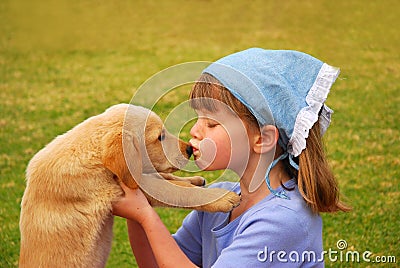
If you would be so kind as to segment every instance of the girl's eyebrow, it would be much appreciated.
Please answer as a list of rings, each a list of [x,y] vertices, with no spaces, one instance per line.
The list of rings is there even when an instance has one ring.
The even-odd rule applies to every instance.
[[[198,118],[203,119],[209,120],[218,121],[217,116],[209,114],[198,114]]]
[[[212,116],[210,116],[211,114],[205,111],[201,110],[195,110],[196,113],[199,118],[209,118]]]

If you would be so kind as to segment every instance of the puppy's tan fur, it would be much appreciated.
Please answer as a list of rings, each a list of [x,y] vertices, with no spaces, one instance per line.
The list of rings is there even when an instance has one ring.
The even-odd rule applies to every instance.
[[[27,186],[22,200],[20,221],[21,241],[19,267],[104,267],[111,248],[113,219],[112,212],[112,203],[124,194],[119,185],[121,181],[132,188],[140,187],[146,194],[152,205],[182,207],[210,211],[230,211],[240,200],[236,194],[220,189],[209,189],[193,186],[203,184],[204,180],[200,177],[179,178],[170,173],[183,166],[190,155],[186,152],[187,144],[167,132],[164,128],[160,118],[145,108],[126,104],[119,104],[110,108],[103,113],[88,119],[68,132],[56,138],[32,158],[27,168]]]

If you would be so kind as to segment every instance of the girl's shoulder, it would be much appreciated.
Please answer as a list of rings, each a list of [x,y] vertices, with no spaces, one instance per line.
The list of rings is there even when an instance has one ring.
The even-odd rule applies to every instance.
[[[298,187],[293,178],[292,180],[287,181],[284,185],[277,188],[276,191],[284,191],[288,198],[284,198],[278,197],[271,193],[258,203],[251,208],[252,213],[256,213],[260,212],[271,214],[280,213],[280,211],[284,214],[293,212],[292,213],[308,214],[313,213],[301,195],[298,189]]]
[[[240,220],[241,221],[240,225],[243,230],[247,228],[252,228],[256,226],[270,226],[267,228],[274,230],[278,229],[287,233],[299,232],[305,234],[311,230],[322,230],[322,221],[320,215],[313,213],[310,207],[306,203],[299,192],[296,184],[293,180],[285,183],[285,187],[293,190],[285,190],[289,198],[285,199],[271,195],[268,196],[255,205],[243,214]]]
[[[278,191],[284,190],[289,198],[287,199],[281,198],[271,194],[267,196],[262,200],[246,211],[243,214],[248,217],[265,215],[269,216],[270,215],[281,214],[289,216],[289,217],[295,214],[297,218],[304,216],[306,217],[313,216],[318,216],[318,214],[314,214],[301,195],[298,189],[296,182],[294,180],[290,180],[284,184],[284,189],[281,185],[277,190]],[[214,183],[209,185],[208,188],[222,188],[240,194],[240,190],[241,191],[239,182],[231,182],[226,181]]]
[[[276,190],[283,190],[288,194],[288,199],[284,199],[271,194],[267,196],[262,200],[247,210],[238,217],[232,225],[236,225],[237,231],[243,230],[250,227],[252,228],[256,226],[270,226],[271,228],[275,227],[288,230],[301,230],[305,232],[310,228],[314,228],[318,229],[322,228],[322,221],[320,215],[312,212],[311,208],[307,204],[299,192],[296,182],[293,179],[284,184],[286,190],[281,186]],[[240,186],[239,182],[219,182],[210,185],[209,188],[222,188],[240,194]],[[205,213],[208,222],[218,219],[216,222],[225,221],[229,214],[230,213]]]

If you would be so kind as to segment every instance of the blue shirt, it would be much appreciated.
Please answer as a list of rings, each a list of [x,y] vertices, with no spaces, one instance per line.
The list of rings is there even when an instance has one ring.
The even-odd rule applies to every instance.
[[[322,230],[322,221],[320,216],[312,212],[300,194],[294,179],[285,183],[285,187],[295,189],[287,192],[289,199],[283,199],[270,194],[234,220],[229,222],[230,213],[212,213],[193,211],[185,218],[182,225],[173,236],[180,247],[195,264],[202,267],[282,267],[323,267]],[[224,182],[213,185],[213,187],[225,188],[240,193],[240,186],[236,183]]]

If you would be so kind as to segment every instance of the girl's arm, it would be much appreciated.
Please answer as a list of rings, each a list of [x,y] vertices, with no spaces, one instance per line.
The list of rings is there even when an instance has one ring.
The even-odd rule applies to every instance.
[[[180,248],[174,239],[171,235],[168,229],[167,229],[154,209],[151,208],[146,216],[141,223],[142,227],[146,234],[154,255],[159,267],[196,267],[184,253]]]
[[[131,247],[136,259],[136,263],[137,263],[139,267],[154,267],[154,268],[158,267],[157,263],[150,245],[146,235],[141,225],[135,221],[127,219],[128,235]]]
[[[159,267],[196,267],[182,251],[167,229],[154,209],[151,207],[143,193],[139,189],[133,190],[123,185],[122,186],[126,196],[113,204],[113,214],[128,219],[128,231],[129,237],[133,251],[138,260],[138,264],[146,266],[157,263]]]

